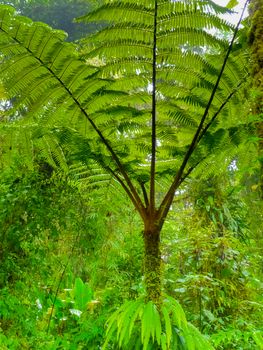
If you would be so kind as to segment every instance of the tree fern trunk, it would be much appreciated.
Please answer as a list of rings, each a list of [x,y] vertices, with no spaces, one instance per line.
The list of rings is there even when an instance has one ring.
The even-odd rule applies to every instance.
[[[159,228],[150,229],[146,228],[144,231],[144,246],[145,250],[144,261],[144,273],[146,289],[146,302],[150,301],[154,302],[158,306],[160,306],[161,302],[162,275],[161,270],[161,263],[160,240],[160,232]]]

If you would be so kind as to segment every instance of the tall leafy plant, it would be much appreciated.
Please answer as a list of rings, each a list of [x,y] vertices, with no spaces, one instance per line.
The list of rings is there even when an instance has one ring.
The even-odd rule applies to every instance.
[[[71,163],[76,160],[82,164],[97,164],[121,186],[136,209],[143,223],[144,255],[144,274],[147,304],[152,303],[160,310],[163,298],[162,293],[160,238],[162,228],[179,187],[190,176],[210,173],[209,166],[221,161],[222,167],[231,160],[243,135],[243,122],[232,117],[238,114],[243,100],[242,87],[246,74],[244,53],[238,51],[238,24],[235,29],[218,16],[230,11],[209,0],[182,1],[160,0],[133,0],[115,1],[109,0],[96,10],[80,19],[84,21],[103,21],[103,29],[84,41],[85,51],[82,55],[75,46],[64,42],[65,36],[63,32],[53,30],[46,25],[33,22],[17,15],[13,9],[7,6],[0,6],[0,35],[1,79],[12,103],[6,115],[19,120],[19,126],[23,133],[30,129],[29,137],[34,136],[40,149],[44,150],[55,165],[63,164],[67,170],[69,158]],[[227,34],[225,39],[218,35],[222,31]]]

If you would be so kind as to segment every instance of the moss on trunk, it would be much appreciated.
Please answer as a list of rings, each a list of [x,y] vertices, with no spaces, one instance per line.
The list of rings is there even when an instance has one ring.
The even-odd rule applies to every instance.
[[[151,301],[155,303],[159,307],[161,304],[162,277],[161,257],[160,246],[160,230],[156,229],[150,230],[145,229],[144,234],[144,245],[145,249],[144,264],[144,272],[146,291],[147,295],[146,296],[146,302]]]
[[[255,114],[259,115],[263,113],[263,39],[263,0],[251,0],[250,7],[250,17],[251,25],[249,39],[249,43],[251,48],[252,60],[252,65],[251,69],[252,81],[253,88],[256,90],[254,103],[253,110]],[[260,184],[261,196],[263,199],[263,121],[259,121],[257,125],[257,131],[259,139],[259,160],[261,165],[260,176]]]

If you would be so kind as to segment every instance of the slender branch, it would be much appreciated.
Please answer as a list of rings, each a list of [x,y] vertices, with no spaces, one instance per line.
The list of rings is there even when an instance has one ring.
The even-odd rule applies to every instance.
[[[182,184],[185,180],[197,167],[202,161],[206,159],[206,156],[205,156],[194,165],[188,169],[186,173],[182,175],[179,183],[178,186]]]
[[[87,119],[99,137],[101,141],[105,146],[108,151],[111,155],[118,168],[118,169],[125,180],[136,203],[136,209],[140,207],[140,214],[145,211],[142,201],[138,193],[126,171],[118,156],[111,146],[109,141],[107,140],[94,122],[89,116],[85,109],[81,105],[81,104],[64,83],[53,71],[52,68],[45,65],[41,58],[35,56],[33,52],[28,48],[24,47],[40,64],[46,68],[49,72],[60,84],[64,88],[68,94],[76,104],[80,110]],[[20,45],[22,45],[17,38],[11,38]],[[9,36],[8,32],[1,28],[2,32]]]
[[[219,114],[225,106],[230,100],[234,94],[238,91],[239,87],[242,85],[244,80],[242,80],[236,87],[228,96],[226,100],[222,103],[220,107],[217,111],[213,116],[211,119],[203,129],[200,134],[198,138],[198,144],[202,138],[213,123]]]
[[[101,132],[93,121],[88,115],[84,109],[79,105],[80,108],[92,126],[99,136],[101,140],[107,148],[112,157],[116,164],[120,172],[124,178],[136,203],[136,209],[140,207],[140,214],[145,211],[142,200],[141,199],[131,181],[122,164],[119,158],[111,146],[108,141]],[[120,177],[116,178],[119,182]],[[127,194],[129,195],[128,191]]]
[[[212,125],[216,118],[222,110],[232,97],[238,90],[241,85],[243,84],[243,79],[229,95],[225,101],[221,105],[219,109],[218,110],[207,124],[200,134],[197,143],[199,144],[200,141],[210,127]],[[194,165],[195,166],[190,167],[186,173],[182,175],[179,185],[183,182],[202,161],[206,159],[206,156],[205,156]]]
[[[155,179],[156,157],[156,67],[157,51],[156,53],[157,45],[157,15],[158,7],[157,0],[155,0],[154,19],[153,45],[152,62],[152,132],[151,141],[152,145],[151,154],[151,163],[150,186],[150,204],[149,202],[150,215],[153,215],[155,210]]]
[[[205,134],[211,125],[212,125],[216,118],[235,93],[237,92],[239,87],[242,85],[243,81],[243,79],[229,95],[226,100],[222,104],[218,110],[207,124],[200,134],[198,140],[198,144],[202,138]],[[200,160],[193,166],[188,169],[188,170],[181,178],[179,185],[183,182],[202,161],[206,159],[206,156]]]
[[[143,195],[146,208],[149,207],[149,201],[146,189],[144,183],[141,182],[140,184],[142,191]]]
[[[158,210],[157,218],[161,228],[167,215],[170,207],[173,200],[174,194],[179,185],[180,185],[184,170],[190,158],[198,143],[198,139],[203,127],[205,121],[217,90],[220,82],[227,62],[237,35],[239,27],[249,0],[246,1],[246,2],[239,20],[235,28],[232,39],[229,46],[216,82],[212,91],[211,95],[204,112],[198,127],[194,135],[191,143],[187,152],[186,153],[181,165],[177,173]]]
[[[138,204],[136,200],[131,192],[124,182],[109,166],[105,166],[105,168],[108,172],[112,174],[112,175],[119,183],[127,194],[129,198],[130,198],[136,209],[139,213],[141,216],[143,220],[145,217],[146,212],[144,208],[142,209]],[[147,194],[146,195],[147,197]]]

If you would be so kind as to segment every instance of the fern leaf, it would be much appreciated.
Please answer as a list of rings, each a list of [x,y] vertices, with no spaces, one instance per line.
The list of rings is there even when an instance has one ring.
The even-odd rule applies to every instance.
[[[110,23],[126,22],[131,23],[129,22],[140,24],[152,25],[153,19],[153,11],[154,9],[148,1],[135,2],[123,1],[122,2],[116,1],[107,1],[104,5],[92,12],[87,15],[81,17],[77,20],[87,22],[95,21],[100,21],[104,20]]]
[[[119,339],[119,344],[120,348],[121,346],[124,340],[125,341],[129,340],[129,332],[130,320],[140,303],[140,299],[139,301],[134,301],[126,302],[124,307],[122,307],[122,311],[120,316],[118,317],[117,322],[118,330],[117,335],[117,339]]]
[[[196,327],[189,323],[188,324],[188,328],[193,339],[192,341],[193,347],[193,349],[200,350],[206,349],[209,350],[214,350],[213,346],[211,345],[199,331]]]
[[[144,306],[144,302],[140,300],[140,302],[138,302],[138,305],[133,314],[131,317],[130,321],[129,332],[129,337],[131,337],[133,330],[135,322],[139,316],[139,318],[140,318],[143,311]]]
[[[187,327],[187,322],[185,314],[181,306],[174,298],[168,296],[166,297],[170,304],[170,309],[172,313],[174,322],[178,327],[180,329],[185,330]]]
[[[170,318],[169,313],[165,305],[166,304],[162,305],[161,309],[164,319],[165,327],[165,350],[166,348],[170,349],[171,339],[172,341],[172,329],[171,322]],[[164,346],[162,346],[162,350],[164,347]]]
[[[145,305],[142,316],[141,327],[141,338],[143,345],[143,349],[146,350],[149,342],[150,336],[151,334],[153,338],[154,336],[154,328],[152,324],[153,308],[153,303],[150,301]]]
[[[156,339],[158,345],[160,345],[161,341],[161,337],[162,329],[160,315],[158,310],[157,309],[156,305],[153,305],[153,318],[152,323],[153,321],[155,335]]]

